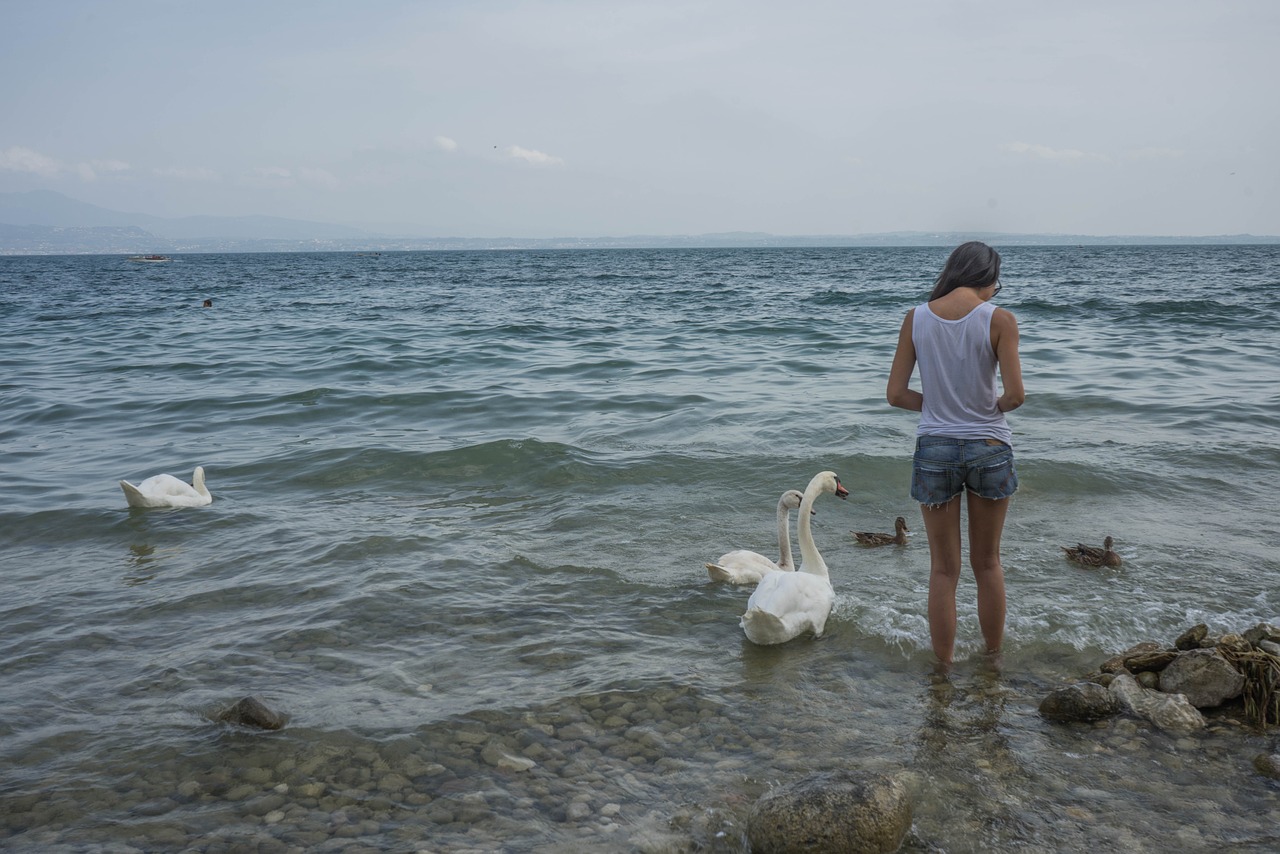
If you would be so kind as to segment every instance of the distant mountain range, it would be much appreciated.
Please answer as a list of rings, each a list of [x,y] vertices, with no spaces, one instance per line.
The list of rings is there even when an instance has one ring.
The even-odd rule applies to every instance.
[[[82,202],[51,190],[0,193],[0,254],[104,254],[303,251],[397,251],[471,249],[770,247],[865,246],[946,246],[974,238],[1001,245],[1239,244],[1280,243],[1278,236],[1228,235],[1198,237],[1050,235],[997,233],[907,232],[855,235],[778,236],[764,233],[738,232],[681,236],[640,235],[624,237],[578,238],[431,238],[379,233],[350,226],[266,216],[162,218],[146,214],[117,211]]]

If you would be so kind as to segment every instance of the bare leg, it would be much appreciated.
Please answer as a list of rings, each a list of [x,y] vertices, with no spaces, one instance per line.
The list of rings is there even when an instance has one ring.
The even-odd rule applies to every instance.
[[[1006,613],[1006,599],[1002,565],[1000,559],[1000,542],[1010,499],[985,499],[970,493],[968,497],[968,512],[970,561],[977,587],[977,605],[980,627],[989,653],[999,653],[1002,645]]]
[[[932,648],[940,663],[949,667],[952,662],[956,633],[956,591],[961,569],[961,534],[960,519],[961,503],[958,496],[942,506],[921,505],[922,518],[926,529],[930,551],[930,574],[928,604],[928,616]]]

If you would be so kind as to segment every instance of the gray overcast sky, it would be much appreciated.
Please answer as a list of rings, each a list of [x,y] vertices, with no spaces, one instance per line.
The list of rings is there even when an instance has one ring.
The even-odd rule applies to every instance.
[[[0,192],[47,188],[102,206],[166,216],[261,214],[355,224],[407,223],[432,236],[575,236],[670,235],[742,230],[788,235],[950,230],[1153,235],[1280,234],[1280,3],[1273,0],[937,0],[794,2],[628,0],[541,2],[222,0],[210,3],[75,0],[0,0]]]

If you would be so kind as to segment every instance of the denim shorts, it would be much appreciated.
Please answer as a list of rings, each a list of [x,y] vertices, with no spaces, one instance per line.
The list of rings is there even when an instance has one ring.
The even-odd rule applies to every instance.
[[[936,506],[945,504],[965,490],[985,499],[1004,499],[1013,495],[1018,486],[1012,447],[996,439],[963,439],[927,435],[918,437],[913,462],[911,497],[922,504]]]

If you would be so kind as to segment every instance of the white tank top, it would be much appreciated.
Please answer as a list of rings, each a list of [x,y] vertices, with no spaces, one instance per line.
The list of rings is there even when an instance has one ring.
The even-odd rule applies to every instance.
[[[916,435],[931,435],[967,439],[997,439],[1011,445],[1011,432],[1004,415],[997,407],[996,356],[991,344],[990,325],[995,306],[985,301],[959,320],[943,319],[931,311],[927,303],[921,305],[914,311],[912,337],[921,378],[923,406]]]

